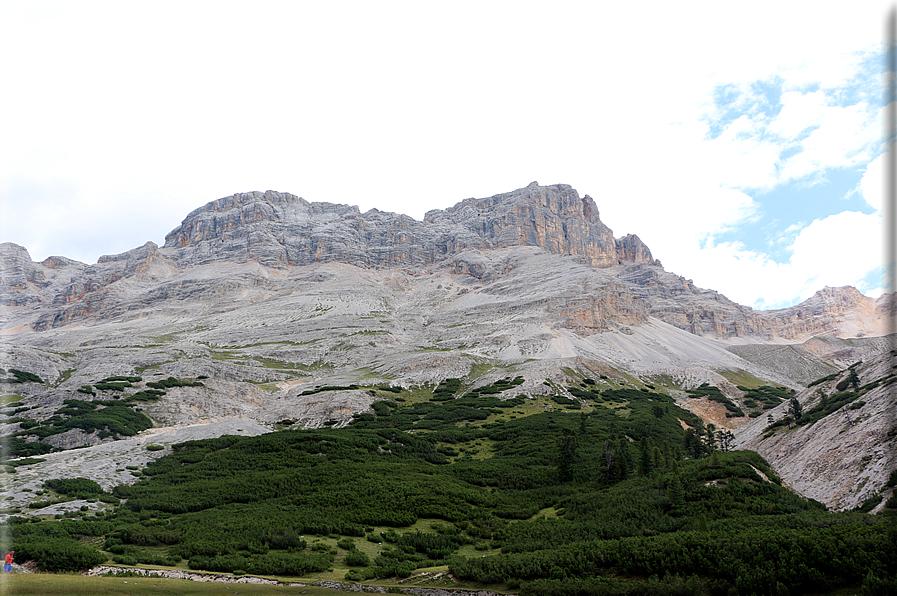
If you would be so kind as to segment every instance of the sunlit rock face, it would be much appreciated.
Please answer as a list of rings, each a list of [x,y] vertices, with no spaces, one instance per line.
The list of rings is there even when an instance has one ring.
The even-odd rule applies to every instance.
[[[362,267],[420,266],[435,263],[468,250],[485,250],[518,246],[537,246],[552,254],[577,256],[590,265],[601,267],[616,265],[621,261],[652,262],[650,250],[632,234],[616,242],[611,231],[600,220],[597,207],[589,196],[581,197],[568,185],[540,186],[534,183],[525,188],[484,199],[468,199],[444,211],[429,211],[422,223],[404,215],[371,210],[363,214],[356,207],[326,203],[310,203],[295,195],[270,191],[239,194],[212,202],[188,215],[181,225],[167,236],[164,248],[176,248],[179,263],[195,265],[218,260],[253,260],[270,267],[304,265],[318,262],[337,261]]]

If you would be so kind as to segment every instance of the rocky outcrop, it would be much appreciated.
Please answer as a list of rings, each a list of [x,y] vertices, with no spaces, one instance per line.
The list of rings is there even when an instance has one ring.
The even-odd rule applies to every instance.
[[[562,326],[572,330],[581,335],[588,335],[615,329],[624,329],[628,326],[641,324],[647,322],[648,314],[644,304],[636,299],[625,285],[613,282],[598,284],[585,283],[578,295],[566,298],[560,307],[552,310]]]
[[[0,244],[0,305],[21,306],[33,301],[35,286],[41,286],[45,280],[43,275],[39,269],[32,261],[28,252],[25,248],[9,242]]]
[[[581,197],[568,185],[540,186],[534,183],[525,188],[484,199],[468,199],[444,211],[429,211],[422,223],[403,215],[372,210],[362,214],[356,207],[326,203],[310,203],[297,196],[273,191],[242,193],[214,201],[188,215],[182,223],[166,237],[165,248],[176,249],[178,263],[194,266],[218,260],[240,261],[253,260],[270,267],[306,265],[318,262],[337,261],[365,268],[419,266],[435,263],[468,250],[485,250],[518,246],[537,246],[550,253],[578,256],[590,265],[602,267],[613,265],[622,260],[652,262],[650,251],[638,238],[630,235],[616,243],[611,230],[600,221],[597,206],[589,196]]]
[[[525,188],[484,199],[468,199],[444,211],[433,210],[427,213],[423,222],[448,231],[460,228],[464,233],[452,235],[458,238],[452,245],[458,248],[505,248],[513,246],[537,246],[549,253],[578,256],[590,265],[603,267],[617,263],[617,249],[611,230],[600,221],[598,209],[590,196],[580,198],[577,192],[568,185],[540,186],[534,182]]]
[[[849,286],[835,288],[826,286],[807,300],[793,307],[763,312],[758,318],[768,327],[767,335],[774,333],[779,337],[794,340],[815,336],[836,335],[843,337],[862,337],[868,335],[880,335],[885,332],[882,318],[875,311],[875,301]]]
[[[59,272],[50,269],[56,282],[42,295],[53,307],[42,313],[32,325],[34,330],[39,331],[62,326],[89,317],[108,317],[111,313],[119,311],[123,301],[131,292],[127,289],[116,286],[116,282],[133,283],[156,284],[161,283],[177,271],[177,266],[166,259],[155,243],[149,242],[143,246],[117,255],[101,256],[96,265],[88,266],[69,260],[53,262],[64,266]]]
[[[894,322],[897,322],[897,292],[890,294],[884,294],[875,300],[874,305],[874,312],[876,317],[886,321],[886,325],[888,329],[888,333],[894,333],[897,329]]]
[[[751,337],[767,340],[782,339],[793,342],[799,342],[815,336],[857,337],[881,335],[887,333],[889,302],[881,299],[875,301],[849,286],[837,288],[826,287],[798,305],[778,310],[760,311],[735,303],[717,292],[696,287],[692,281],[665,271],[659,266],[635,262],[623,268],[617,277],[626,284],[645,306],[649,314],[677,327],[698,335],[725,339]]]
[[[121,573],[128,573],[142,577],[161,577],[173,579],[182,579],[200,582],[243,584],[278,585],[296,587],[319,587],[346,592],[369,593],[400,593],[418,596],[515,596],[514,594],[493,592],[489,590],[448,589],[429,587],[405,586],[388,588],[384,586],[330,581],[318,581],[310,583],[296,582],[285,582],[254,576],[245,575],[237,576],[225,573],[198,572],[173,569],[149,569],[136,567],[101,565],[87,571],[83,574],[90,577],[105,576],[114,576]],[[420,576],[429,577],[429,573],[425,572],[412,577],[416,578]]]
[[[660,266],[660,262],[653,259],[650,251],[646,245],[641,241],[639,237],[633,234],[627,234],[627,235],[615,241],[617,259],[619,264],[626,262],[652,264],[650,265]]]

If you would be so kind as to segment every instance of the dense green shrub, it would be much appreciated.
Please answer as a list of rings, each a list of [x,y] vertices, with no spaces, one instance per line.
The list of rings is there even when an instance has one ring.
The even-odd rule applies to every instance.
[[[9,373],[13,375],[13,378],[0,380],[0,382],[13,384],[30,383],[36,383],[43,384],[44,381],[36,374],[15,369],[9,369]]]
[[[817,379],[811,382],[806,386],[812,387],[828,381],[833,380],[837,378],[841,375],[841,371],[838,371]]]
[[[859,379],[854,369],[850,368],[848,372],[848,375],[836,385],[836,391],[842,392],[846,390],[849,386],[853,386],[854,390],[858,389]]]
[[[524,401],[471,392],[462,397],[460,381],[442,392],[452,398],[433,401],[414,399],[376,402],[375,414],[358,415],[346,429],[284,430],[254,437],[227,436],[172,445],[171,454],[148,463],[136,484],[116,487],[114,498],[128,499],[112,516],[53,522],[8,523],[16,543],[103,536],[109,555],[162,565],[186,558],[190,568],[235,573],[303,575],[333,568],[335,548],[319,536],[335,539],[355,580],[408,576],[418,568],[444,565],[467,581],[501,584],[523,594],[709,594],[823,591],[857,583],[872,571],[876,582],[895,566],[895,547],[887,532],[889,518],[858,513],[833,513],[782,488],[768,464],[754,452],[714,452],[708,442],[713,431],[663,393],[631,389],[596,392],[582,414],[555,411],[490,422],[486,419]],[[70,403],[53,424],[95,411],[80,403]],[[373,558],[356,550],[354,536],[382,545]],[[459,548],[473,543],[479,554],[471,558],[459,557]],[[304,535],[316,536],[310,549]],[[513,386],[506,379],[493,387]],[[765,482],[755,469],[774,481]]]
[[[792,392],[788,389],[784,387],[777,387],[765,385],[753,389],[738,385],[737,388],[745,393],[744,405],[751,408],[760,407],[764,410],[770,409],[778,405],[783,401],[792,398]]]
[[[55,451],[54,447],[48,444],[37,442],[29,442],[20,438],[16,437],[11,439],[6,439],[9,456],[14,457],[28,457],[45,454]]]
[[[158,381],[147,382],[145,386],[158,390],[162,390],[175,387],[199,387],[204,386],[202,382],[198,381],[179,380],[179,379],[172,377],[167,377],[169,378]]]
[[[107,559],[106,555],[95,549],[82,545],[76,540],[68,538],[41,537],[37,540],[13,540],[13,548],[16,552],[16,559],[20,561],[33,560],[37,565],[38,570],[48,572],[67,572],[80,571],[104,563]]]
[[[442,380],[434,391],[432,399],[435,401],[444,401],[455,398],[454,397],[460,389],[461,384],[461,380],[457,378],[448,378]]]
[[[140,391],[126,397],[125,401],[130,402],[138,401],[143,402],[150,402],[159,400],[162,396],[167,395],[165,391],[154,389],[149,389]]]
[[[99,431],[108,435],[132,436],[143,430],[152,427],[152,421],[144,414],[133,410],[125,405],[119,405],[112,401],[94,402],[72,399],[63,400],[64,407],[55,411],[53,416],[28,429],[20,434],[32,435],[42,438],[62,433],[75,428],[88,432]],[[21,455],[31,455],[48,452],[53,449],[49,445],[46,451],[23,453]]]
[[[367,567],[370,563],[370,559],[366,554],[358,550],[351,550],[346,554],[345,561],[346,565],[350,566]]]
[[[51,489],[62,495],[73,496],[77,498],[88,498],[102,494],[104,491],[100,485],[94,481],[86,478],[58,478],[45,481],[44,487]]]
[[[94,384],[93,386],[96,390],[105,391],[122,391],[126,388],[134,387],[131,383],[126,381],[120,382],[99,382]]]
[[[356,548],[354,541],[350,538],[345,538],[338,540],[337,545],[340,548],[348,551],[355,550]]]

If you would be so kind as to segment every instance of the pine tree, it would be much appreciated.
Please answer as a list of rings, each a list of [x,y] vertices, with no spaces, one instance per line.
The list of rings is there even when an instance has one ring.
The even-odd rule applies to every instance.
[[[668,495],[674,509],[681,508],[685,503],[685,495],[683,486],[678,473],[674,473],[668,487]]]
[[[795,423],[799,423],[802,416],[802,407],[799,401],[795,398],[791,398],[789,403],[788,410],[788,415],[793,419]]]
[[[563,436],[559,437],[557,441],[560,451],[558,465],[558,474],[561,482],[565,482],[573,479],[576,454],[576,436],[570,431],[565,428]]]

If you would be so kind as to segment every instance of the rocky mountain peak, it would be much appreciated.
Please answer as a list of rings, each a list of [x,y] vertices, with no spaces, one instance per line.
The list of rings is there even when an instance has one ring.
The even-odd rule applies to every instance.
[[[326,203],[310,203],[292,194],[269,191],[237,194],[214,201],[190,213],[180,226],[167,235],[164,248],[178,250],[178,261],[196,265],[211,261],[225,260],[242,262],[254,260],[264,265],[278,267],[334,261],[365,267],[420,266],[439,262],[464,251],[536,245],[550,253],[577,256],[587,264],[603,267],[617,264],[621,261],[652,262],[650,251],[637,237],[628,236],[618,245],[611,230],[601,222],[596,203],[588,195],[582,197],[569,185],[540,186],[533,183],[524,188],[482,199],[467,199],[445,210],[430,210],[421,223],[407,216],[373,209],[363,214],[354,206]]]
[[[36,268],[27,249],[14,243],[6,242],[0,244],[0,270],[3,274],[0,278],[0,292],[25,289],[28,283],[39,283],[43,280],[43,276]]]
[[[851,307],[862,301],[864,302],[869,299],[853,286],[848,286],[834,287],[827,286],[816,292],[808,301],[808,303],[817,303],[829,305],[841,305],[845,307]]]
[[[534,182],[523,188],[481,199],[466,199],[447,209],[429,211],[421,222],[405,215],[372,209],[362,214],[356,206],[309,202],[293,194],[272,191],[240,193],[211,202],[191,212],[166,238],[163,248],[151,242],[120,254],[102,256],[94,266],[57,256],[35,264],[25,248],[11,243],[0,244],[0,306],[44,305],[19,313],[15,327],[39,330],[59,327],[90,317],[107,318],[133,307],[124,304],[139,286],[158,303],[185,292],[183,283],[174,279],[188,279],[208,265],[200,277],[212,279],[233,268],[264,271],[262,277],[292,275],[293,268],[331,263],[417,275],[436,269],[498,286],[497,293],[507,292],[503,281],[519,264],[541,254],[556,272],[564,261],[589,268],[595,279],[578,290],[590,304],[556,309],[566,314],[563,325],[589,333],[609,328],[610,323],[622,325],[642,324],[651,316],[695,335],[725,339],[755,336],[767,340],[801,341],[815,335],[854,337],[881,335],[885,320],[896,311],[894,299],[873,301],[852,288],[825,288],[804,303],[782,310],[754,312],[711,290],[698,288],[689,280],[663,270],[646,245],[632,233],[617,239],[601,220],[595,200],[564,184],[542,186]],[[571,280],[558,281],[563,288]]]

